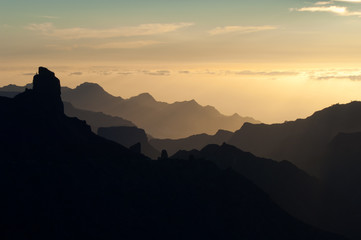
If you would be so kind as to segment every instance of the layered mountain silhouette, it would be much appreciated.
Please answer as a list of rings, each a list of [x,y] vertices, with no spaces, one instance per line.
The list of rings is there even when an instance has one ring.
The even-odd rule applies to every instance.
[[[361,132],[357,132],[353,133],[339,133],[327,146],[324,154],[322,158],[323,166],[321,176],[325,183],[330,187],[331,187],[342,196],[339,201],[343,203],[339,206],[334,218],[344,218],[343,224],[346,231],[352,231],[358,233],[356,240],[357,239],[361,238],[361,232],[359,227],[361,223],[361,190],[360,186],[361,180]]]
[[[268,196],[248,180],[231,170],[221,170],[211,162],[198,160],[187,161],[167,159],[153,161],[118,144],[95,135],[84,121],[68,117],[64,114],[59,81],[51,71],[41,67],[38,74],[34,76],[34,87],[12,98],[0,97],[0,149],[2,156],[0,160],[0,187],[2,194],[0,201],[2,208],[0,219],[1,239],[205,239],[344,239],[341,237],[318,230],[291,217],[270,200]]]
[[[212,144],[205,147],[201,150],[184,151],[184,150],[178,152],[171,158],[180,159],[203,159],[208,160],[214,163],[222,169],[226,169],[231,168],[253,182],[263,190],[270,195],[275,202],[290,213],[303,221],[325,226],[327,224],[322,224],[322,212],[321,208],[323,203],[323,190],[321,185],[317,179],[308,175],[308,174],[301,170],[291,163],[286,161],[278,162],[269,159],[259,158],[250,153],[241,150],[225,143],[221,145]]]
[[[72,104],[75,108],[95,112],[101,112],[107,115],[119,117],[130,121],[140,128],[144,129],[151,135],[157,138],[170,138],[175,139],[184,138],[196,134],[214,134],[220,129],[224,129],[234,131],[238,129],[246,122],[257,123],[260,122],[249,117],[242,117],[237,114],[230,116],[223,115],[212,106],[201,106],[195,100],[180,102],[176,102],[172,104],[157,101],[148,93],[144,93],[128,99],[124,99],[120,97],[115,97],[106,92],[102,87],[94,83],[84,83],[73,89],[66,87],[62,88],[63,97],[64,101]],[[23,87],[14,85],[10,85],[0,88],[0,96],[12,97],[33,85],[29,84]],[[94,130],[99,126],[94,126]]]
[[[354,133],[341,133],[337,134],[335,138],[330,142],[326,149],[324,157],[324,166],[322,174],[322,178],[330,184],[338,188],[350,193],[361,192],[359,185],[361,182],[361,132],[356,132]]]
[[[228,143],[232,145],[236,146],[245,151],[249,151],[258,156],[269,158],[276,160],[288,160],[305,170],[314,175],[320,176],[323,168],[327,167],[327,162],[321,160],[324,150],[332,139],[340,132],[348,133],[361,131],[361,102],[352,102],[348,104],[338,104],[317,112],[305,119],[299,119],[295,121],[269,125],[263,124],[254,124],[246,123],[240,130],[236,131]]]
[[[155,147],[159,151],[166,149],[169,155],[173,155],[180,150],[194,150],[192,149],[200,150],[204,147],[209,144],[221,144],[229,140],[234,133],[229,131],[223,130],[219,130],[215,135],[201,134],[191,136],[186,138],[178,139],[154,139],[156,138],[150,140],[150,144]]]
[[[121,127],[109,127],[103,128],[103,127],[98,129],[98,135],[105,138],[116,142],[126,147],[131,147],[136,144],[140,143],[140,152],[145,155],[153,159],[157,159],[160,155],[160,151],[156,149],[148,142],[148,138],[144,130],[136,127],[128,127],[125,126]]]
[[[124,126],[129,126],[127,127],[136,126],[131,122],[122,118],[113,116],[107,115],[101,112],[96,112],[85,110],[78,109],[74,107],[71,103],[65,102],[64,103],[64,110],[66,115],[70,117],[76,117],[87,122],[87,124],[91,126],[93,132],[97,133],[99,128],[102,127]]]
[[[118,116],[131,121],[137,126],[143,129],[155,138],[183,138],[191,135],[203,133],[212,134],[216,133],[220,129],[234,131],[240,128],[244,122],[258,123],[254,119],[237,115],[227,116],[220,114],[214,107],[208,106],[203,107],[193,100],[182,102],[177,102],[170,104],[156,101],[150,94],[146,93],[127,99],[123,99],[120,97],[115,97],[107,93],[98,84],[90,83],[84,83],[74,89],[68,89],[63,92],[63,99],[71,103],[77,108],[100,112],[114,116]]]
[[[68,102],[64,102],[64,111],[66,115],[72,117],[76,117],[87,122],[91,127],[93,132],[96,133],[99,127],[123,126],[136,126],[131,122],[122,118],[108,115],[101,112],[96,112],[75,108],[72,104]],[[33,84],[29,84],[24,87],[19,87],[15,85],[9,85],[1,88],[0,92],[0,96],[13,98],[21,92],[25,91],[26,88],[31,89]],[[68,88],[62,88],[63,91],[67,89]]]
[[[250,180],[267,193],[280,206],[294,216],[304,221],[324,229],[341,233],[346,235],[353,239],[360,239],[361,235],[360,227],[361,219],[361,191],[359,187],[361,180],[361,169],[359,160],[361,155],[361,133],[354,133],[350,134],[339,134],[332,142],[329,146],[329,153],[326,158],[330,167],[327,172],[323,177],[322,181],[310,176],[288,161],[277,162],[269,159],[259,158],[247,152],[240,150],[233,146],[227,144],[217,145],[208,145],[201,150],[183,151],[178,152],[171,158],[188,160],[201,159],[210,161],[214,163],[222,169],[231,169],[244,176]]]

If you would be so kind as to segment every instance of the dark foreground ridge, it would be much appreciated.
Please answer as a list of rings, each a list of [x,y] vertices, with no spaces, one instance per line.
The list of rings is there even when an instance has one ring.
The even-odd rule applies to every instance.
[[[58,82],[53,73],[44,68],[39,68],[39,74],[34,77],[34,88],[26,91],[13,98],[0,97],[0,182],[1,196],[0,234],[1,239],[279,239],[344,239],[335,235],[318,230],[291,217],[270,200],[268,196],[252,183],[240,175],[230,170],[221,170],[212,163],[199,160],[190,161],[165,159],[153,161],[122,146],[93,134],[84,121],[64,116]]]

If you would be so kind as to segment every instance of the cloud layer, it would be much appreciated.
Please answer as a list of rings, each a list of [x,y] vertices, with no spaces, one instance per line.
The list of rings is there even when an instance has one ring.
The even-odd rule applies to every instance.
[[[136,26],[131,26],[115,28],[103,29],[79,28],[80,27],[72,28],[59,28],[55,27],[52,23],[30,24],[26,27],[29,30],[40,32],[41,34],[62,39],[101,39],[121,37],[147,36],[167,33],[176,31],[182,28],[188,27],[194,25],[192,23],[181,22],[183,23],[157,24],[143,24]]]
[[[263,31],[270,30],[274,30],[278,28],[275,26],[263,25],[265,26],[232,26],[218,27],[213,29],[208,32],[211,35],[217,35],[233,33],[249,33]]]
[[[292,11],[305,12],[327,12],[336,14],[340,16],[356,16],[361,17],[361,12],[359,11],[350,11],[349,7],[333,5],[335,2],[354,3],[361,3],[361,0],[337,0],[335,1],[321,1],[314,3],[314,5],[310,7],[296,8],[289,9]]]

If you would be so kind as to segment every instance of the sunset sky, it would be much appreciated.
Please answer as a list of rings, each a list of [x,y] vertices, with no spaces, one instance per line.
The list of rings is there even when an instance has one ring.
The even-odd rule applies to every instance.
[[[361,0],[318,1],[284,0],[255,0],[251,1],[229,0],[131,0],[75,0],[71,1],[35,0],[0,0],[0,86],[12,83],[23,85],[31,81],[38,66],[48,67],[60,78],[62,85],[74,87],[85,81],[100,83],[110,94],[128,97],[144,92],[149,92],[158,100],[170,102],[194,99],[203,105],[212,105],[225,114],[238,113],[243,116],[250,116],[267,123],[304,118],[315,111],[336,103],[346,103],[352,100],[361,100]]]

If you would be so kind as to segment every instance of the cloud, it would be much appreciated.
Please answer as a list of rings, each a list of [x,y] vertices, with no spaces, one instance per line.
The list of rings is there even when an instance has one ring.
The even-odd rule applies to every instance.
[[[118,72],[119,75],[131,75],[133,73],[129,72]]]
[[[292,9],[300,12],[329,12],[338,14],[342,15],[348,12],[347,8],[346,7],[334,6],[322,6],[318,7],[306,7],[298,9]]]
[[[167,70],[151,71],[146,70],[142,71],[144,74],[156,76],[169,76],[171,72]]]
[[[332,5],[330,6],[325,6],[328,5],[332,4],[336,1],[321,1],[315,3],[314,6],[310,7],[296,8],[291,8],[290,11],[307,12],[325,12],[332,13],[336,14],[340,16],[357,16],[361,17],[361,12],[355,11],[349,11],[348,7]],[[361,3],[361,0],[338,0],[337,2]]]
[[[361,3],[361,0],[334,0],[334,2],[341,2],[356,3]]]
[[[331,1],[319,1],[321,2],[316,2],[315,5],[328,5],[334,3]]]
[[[131,26],[114,28],[104,29],[78,28],[57,28],[51,23],[45,23],[37,24],[33,23],[26,26],[26,29],[39,32],[44,35],[64,39],[101,39],[121,37],[145,36],[162,34],[176,31],[177,30],[194,25],[194,23],[189,23],[183,22],[181,23],[159,24],[143,24],[136,26]]]
[[[315,3],[315,5],[327,5],[335,3],[333,2],[338,2],[353,3],[361,3],[361,0],[335,0],[333,1],[320,1]]]
[[[252,71],[246,70],[244,71],[227,71],[226,73],[230,74],[243,75],[256,75],[273,76],[294,76],[299,74],[298,72],[286,71],[273,71],[269,72],[261,71]]]
[[[34,73],[24,73],[21,75],[28,76],[34,76],[36,74]]]
[[[321,80],[346,80],[357,81],[361,81],[361,75],[348,75],[346,76],[325,76],[315,77],[312,79]]]
[[[73,72],[69,74],[69,76],[73,76],[74,75],[79,76],[83,74],[82,72]]]
[[[84,44],[78,45],[79,44],[67,45],[60,45],[52,44],[46,45],[46,47],[51,49],[65,51],[70,51],[76,49],[83,48],[99,50],[106,49],[131,49],[140,48],[153,45],[161,44],[164,42],[154,41],[132,41],[130,42],[112,42],[100,44],[91,44],[93,45],[88,44]]]
[[[191,72],[189,71],[179,71],[180,74],[189,74]]]
[[[80,47],[78,46],[80,45],[65,45],[67,46],[63,45],[52,44],[48,44],[44,46],[47,48],[61,51],[69,51],[73,50]]]
[[[113,42],[97,45],[91,46],[91,48],[98,49],[127,49],[136,48],[140,48],[152,45],[160,44],[163,42],[153,41],[133,41],[131,42]]]
[[[274,30],[278,28],[279,27],[273,26],[265,25],[263,26],[232,26],[218,27],[213,29],[208,32],[211,35],[216,35],[234,33],[250,33],[269,30]]]

